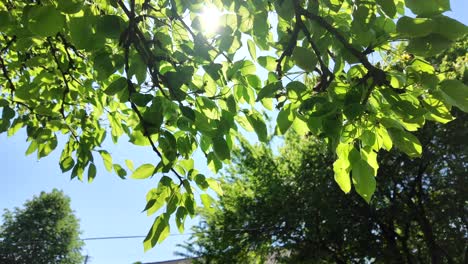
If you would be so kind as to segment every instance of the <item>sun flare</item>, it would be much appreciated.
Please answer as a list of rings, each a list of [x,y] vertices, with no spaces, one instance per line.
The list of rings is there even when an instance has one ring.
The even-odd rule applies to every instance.
[[[223,13],[214,6],[210,5],[209,5],[205,7],[200,15],[202,28],[207,34],[211,34],[215,33],[218,29],[219,28],[220,18],[222,14]]]

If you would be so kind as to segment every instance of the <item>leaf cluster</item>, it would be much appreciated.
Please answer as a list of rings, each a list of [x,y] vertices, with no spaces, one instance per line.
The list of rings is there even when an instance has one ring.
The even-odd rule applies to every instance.
[[[427,123],[416,134],[422,143],[422,157],[413,159],[396,150],[379,152],[380,168],[376,178],[379,183],[373,200],[369,204],[363,203],[354,193],[346,196],[339,192],[332,179],[334,158],[332,153],[326,151],[322,142],[313,137],[305,137],[289,132],[279,153],[272,153],[270,146],[254,146],[244,143],[227,175],[222,187],[225,191],[214,211],[205,211],[192,239],[184,244],[185,256],[196,256],[199,263],[263,263],[269,261],[284,263],[364,263],[461,263],[466,262],[466,181],[466,169],[468,162],[468,152],[463,139],[467,137],[468,114],[454,110],[455,120],[447,124]],[[465,39],[449,50],[438,56],[429,59],[437,70],[459,80],[466,80],[466,58]]]
[[[26,154],[36,153],[38,158],[46,157],[59,146],[59,140],[65,140],[59,162],[62,172],[71,172],[71,178],[94,180],[98,173],[96,164],[100,156],[106,169],[122,178],[144,179],[158,175],[157,191],[148,193],[148,202],[155,200],[167,210],[157,218],[145,242],[146,250],[163,239],[169,228],[168,221],[174,214],[182,226],[186,216],[193,216],[198,200],[193,194],[194,189],[220,191],[218,183],[199,173],[193,159],[195,151],[202,153],[209,168],[217,174],[230,159],[240,134],[246,131],[255,132],[259,141],[266,142],[274,135],[281,135],[292,129],[301,134],[311,134],[326,142],[337,158],[333,166],[335,180],[345,193],[353,189],[369,203],[376,188],[375,177],[378,171],[377,154],[381,149],[390,150],[394,146],[411,157],[421,156],[422,147],[414,133],[428,120],[445,123],[452,120],[451,107],[468,110],[467,85],[436,70],[425,58],[442,52],[467,33],[468,27],[442,14],[451,8],[448,0],[382,0],[360,1],[343,0],[245,1],[212,0],[208,3],[221,11],[219,30],[211,33],[205,32],[201,21],[207,1],[163,0],[73,0],[15,1],[0,1],[0,131],[12,135],[25,128],[29,145]],[[134,168],[131,160],[122,165],[105,147],[106,137],[117,143],[124,139],[135,145],[151,148],[156,161]],[[263,109],[274,111],[275,107],[279,112],[274,131],[269,131]],[[199,198],[206,207],[213,200],[206,192]],[[369,57],[377,52],[384,61],[376,63]],[[409,8],[417,17],[405,16],[405,8]],[[259,75],[260,68],[268,72],[267,76]]]

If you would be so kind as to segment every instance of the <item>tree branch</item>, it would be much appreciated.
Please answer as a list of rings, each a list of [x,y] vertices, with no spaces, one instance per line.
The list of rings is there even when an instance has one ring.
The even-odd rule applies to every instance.
[[[318,47],[311,37],[311,33],[303,22],[300,15],[296,13],[296,20],[311,46],[317,58],[320,65],[321,71],[322,71],[321,80],[314,88],[315,91],[320,92],[325,91],[334,79],[335,78],[334,74],[330,71],[327,65],[323,61],[321,52],[320,52]]]
[[[295,47],[296,47],[298,36],[300,29],[299,23],[296,19],[296,23],[293,29],[291,37],[286,48],[277,60],[277,62],[276,71],[278,75],[278,79],[281,79],[283,75],[282,68],[281,64],[285,57],[287,56],[291,56]]]
[[[8,68],[7,70],[6,64],[2,56],[3,54],[4,53],[9,49],[16,39],[16,36],[13,36],[7,43],[5,47],[0,50],[0,66],[2,70],[3,75],[6,79],[9,85],[12,92],[12,94],[15,90],[16,89],[14,84],[12,80],[9,75]]]
[[[309,19],[316,22],[330,33],[337,39],[339,40],[346,49],[362,63],[372,77],[373,79],[373,83],[378,86],[385,85],[390,85],[386,77],[386,73],[382,70],[372,65],[369,61],[365,53],[366,51],[362,52],[358,50],[350,44],[338,30],[331,25],[323,18],[308,11],[301,7],[296,10],[301,15],[303,15]]]
[[[60,65],[60,61],[56,54],[58,51],[51,41],[50,38],[47,38],[47,41],[51,50],[52,55],[59,71],[61,74],[65,87],[65,88],[62,94],[62,99],[60,108],[60,112],[63,118],[66,119],[65,110],[65,105],[66,97],[70,91],[70,89],[68,81],[66,77],[67,74],[69,74],[69,69],[63,70]]]
[[[129,74],[130,67],[129,64],[129,53],[130,47],[132,43],[130,35],[123,44],[124,50],[125,70],[127,81],[129,93],[129,100],[132,109],[137,115],[144,132],[145,137],[149,140],[152,149],[160,159],[162,163],[163,157],[161,152],[157,149],[156,145],[150,135],[149,130],[146,126],[143,116],[136,104],[132,101],[131,96],[136,90]],[[174,173],[179,180],[181,185],[183,181],[183,178],[178,172],[171,168],[170,170]],[[130,21],[129,29],[130,31],[133,23],[134,15],[129,15]],[[122,3],[123,8],[126,8],[121,1],[118,2]]]

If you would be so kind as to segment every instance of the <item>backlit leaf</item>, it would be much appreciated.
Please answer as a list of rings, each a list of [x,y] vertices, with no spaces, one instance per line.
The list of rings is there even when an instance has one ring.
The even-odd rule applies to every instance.
[[[145,179],[153,175],[155,171],[155,167],[151,164],[143,164],[135,170],[131,176],[131,178],[136,179]]]

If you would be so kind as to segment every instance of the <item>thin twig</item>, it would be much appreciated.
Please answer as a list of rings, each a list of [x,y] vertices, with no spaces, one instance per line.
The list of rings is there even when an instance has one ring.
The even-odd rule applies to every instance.
[[[52,55],[59,71],[61,74],[65,87],[65,88],[62,94],[62,99],[61,103],[60,110],[59,110],[63,118],[66,119],[65,110],[65,105],[66,97],[70,91],[70,89],[68,81],[66,77],[67,74],[69,74],[68,69],[64,70],[62,68],[60,65],[60,61],[56,54],[57,50],[58,51],[51,41],[50,38],[47,38],[47,41],[50,47]]]

